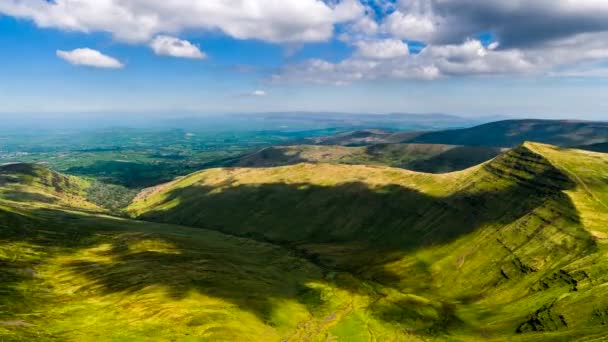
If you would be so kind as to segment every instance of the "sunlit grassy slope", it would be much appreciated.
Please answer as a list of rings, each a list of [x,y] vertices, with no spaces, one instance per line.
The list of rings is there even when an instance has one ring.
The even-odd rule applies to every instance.
[[[14,163],[12,164],[0,165],[0,198],[18,203],[26,204],[34,202],[39,203],[43,203],[50,207],[70,207],[79,209],[94,210],[102,210],[99,207],[85,200],[87,190],[90,186],[90,182],[77,177],[62,174],[52,171],[41,165],[36,164]]]
[[[386,167],[306,164],[267,169],[220,169],[201,172],[151,190],[130,207],[131,213],[143,219],[195,226],[199,228],[115,218],[85,199],[88,181],[58,174],[37,165],[16,164],[0,167],[0,341],[120,341],[433,341],[602,341],[608,327],[608,158],[606,154],[560,149],[551,146],[527,143],[489,162],[461,172],[439,175],[424,174]]]
[[[301,340],[307,336],[322,335],[360,300],[354,292],[359,284],[349,275],[324,270],[280,247],[247,239],[232,237],[207,230],[134,221],[104,216],[80,196],[83,181],[53,173],[38,166],[21,165],[2,168],[2,192],[0,196],[0,341],[144,341],[260,341]],[[76,203],[87,211],[75,211]]]
[[[608,261],[606,256],[608,237],[608,158],[607,154],[561,149],[547,145],[526,143],[491,161],[464,171],[442,175],[431,175],[383,167],[303,164],[267,169],[219,169],[200,172],[148,192],[129,208],[131,213],[143,219],[204,227],[231,234],[279,244],[298,253],[326,270],[338,270],[353,275],[357,290],[348,287],[347,292],[359,296],[358,307],[333,320],[325,336],[341,337],[344,341],[381,339],[377,333],[390,332],[406,341],[408,335],[421,339],[554,341],[601,340],[608,328]]]
[[[489,147],[475,147],[433,144],[378,144],[367,146],[353,147],[318,145],[307,145],[273,146],[232,160],[225,166],[248,167],[273,167],[304,163],[356,164],[389,166],[403,168],[410,170],[437,173],[444,173],[462,170],[486,161],[495,157],[501,153],[502,149]]]

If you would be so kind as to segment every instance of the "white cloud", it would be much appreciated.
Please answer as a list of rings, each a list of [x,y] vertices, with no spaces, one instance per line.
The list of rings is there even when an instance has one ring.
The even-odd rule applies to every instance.
[[[325,41],[332,38],[335,24],[357,19],[363,14],[363,6],[356,0],[344,0],[334,5],[318,0],[242,0],[236,1],[214,0],[78,0],[12,0],[0,2],[0,13],[20,18],[32,19],[38,26],[83,32],[109,32],[118,40],[133,42],[146,42],[160,34],[176,34],[185,30],[219,30],[232,37],[239,39],[258,39],[276,43],[293,42],[312,42]]]
[[[107,32],[120,41],[149,44],[157,54],[191,58],[204,58],[205,54],[196,45],[176,37],[183,31],[218,31],[236,39],[254,39],[300,47],[302,43],[329,41],[339,32],[338,38],[354,47],[354,54],[340,62],[332,63],[317,59],[293,66],[287,66],[274,78],[278,80],[296,80],[340,84],[382,78],[408,79],[413,78],[430,79],[458,75],[546,74],[572,69],[582,63],[608,60],[608,0],[395,0],[171,0],[0,0],[0,14],[32,20],[39,26],[82,32]],[[412,41],[423,41],[427,47],[419,54],[411,53]],[[482,45],[476,37],[490,32],[494,38]]]
[[[258,97],[262,97],[267,95],[266,91],[262,90],[256,90],[252,92],[251,95],[254,96]]]
[[[410,79],[431,80],[443,77],[461,75],[487,75],[509,73],[515,74],[535,72],[535,66],[523,52],[514,50],[504,51],[497,51],[485,48],[479,40],[468,40],[462,44],[454,45],[429,46],[416,55],[409,54],[396,58],[372,58],[359,54],[338,63],[332,63],[321,60],[311,60],[302,64],[285,67],[282,72],[274,76],[274,80],[278,82],[297,82],[301,81],[315,83],[340,85],[360,81],[380,79]],[[387,43],[381,40],[378,46]],[[380,50],[386,52],[391,49]]]
[[[103,54],[99,51],[87,48],[79,48],[71,51],[56,50],[56,55],[61,58],[74,65],[85,66],[100,68],[108,68],[115,69],[125,67],[121,62],[114,58]]]
[[[358,50],[358,55],[364,58],[375,59],[389,59],[407,56],[409,53],[409,49],[407,44],[400,40],[394,39],[383,39],[385,40],[373,41],[361,41],[356,43]]]
[[[582,33],[608,31],[608,1],[600,0],[482,0],[443,0],[439,1],[421,0],[399,0],[395,11],[389,15],[383,24],[383,29],[398,38],[423,41],[436,44],[454,44],[484,32],[492,32],[498,36],[504,46],[515,47],[529,46]]]
[[[395,37],[404,39],[406,38],[411,40],[426,41],[432,39],[437,29],[436,23],[433,22],[433,18],[429,16],[406,13],[400,11],[396,11],[389,15],[383,25],[383,29]]]
[[[452,76],[499,75],[582,75],[580,65],[608,61],[608,1],[592,0],[526,0],[514,1],[492,0],[442,0],[438,1],[420,0],[399,0],[394,8],[384,12],[384,19],[376,20],[377,26],[365,24],[364,20],[371,20],[370,15],[361,18],[350,25],[351,31],[342,35],[343,41],[355,45],[356,51],[352,56],[336,63],[315,59],[296,65],[287,66],[272,79],[282,82],[302,81],[317,83],[340,84],[379,79],[433,79]],[[422,41],[427,46],[418,54],[406,54],[403,47],[399,48],[399,42],[404,40]],[[475,37],[490,33],[493,38],[484,45]],[[587,68],[583,73],[587,74],[599,68]]]
[[[153,39],[150,45],[154,52],[158,55],[170,56],[182,58],[198,59],[202,59],[206,58],[206,54],[202,52],[199,48],[188,41],[179,39],[179,38],[163,35],[159,35]]]

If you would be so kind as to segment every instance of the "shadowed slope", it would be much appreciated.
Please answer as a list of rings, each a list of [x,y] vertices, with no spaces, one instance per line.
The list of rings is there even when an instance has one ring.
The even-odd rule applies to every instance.
[[[458,317],[465,317],[470,329],[482,329],[486,335],[498,338],[509,331],[513,334],[534,331],[561,331],[561,336],[594,333],[601,325],[593,321],[594,309],[576,304],[603,291],[604,271],[582,266],[581,261],[602,259],[603,242],[599,239],[607,230],[592,222],[591,217],[605,223],[607,212],[598,199],[607,193],[603,171],[607,161],[603,156],[575,151],[561,151],[547,145],[525,144],[490,162],[462,172],[437,176],[377,167],[305,164],[271,169],[212,170],[198,173],[171,184],[133,205],[131,211],[146,219],[203,226],[239,235],[278,242],[299,250],[323,265],[348,270],[379,285],[384,297],[373,306],[372,312],[384,320],[403,320],[411,306],[397,302],[411,300],[400,296],[409,293],[426,298],[442,298],[441,303],[457,305]],[[582,169],[570,171],[569,163],[585,165],[589,173]],[[586,289],[564,299],[564,292],[572,291],[574,285],[575,290]],[[388,288],[398,289],[393,294]]]
[[[442,177],[379,167],[304,164],[272,169],[244,169],[207,171],[185,178],[131,206],[132,213],[142,213],[142,218],[198,226],[215,227],[220,230],[241,235],[250,234],[285,243],[335,242],[339,241],[365,243],[378,249],[417,247],[426,244],[442,243],[490,223],[507,224],[530,212],[553,196],[563,196],[562,191],[573,187],[574,183],[541,157],[537,156],[525,146],[508,153],[491,163],[464,172],[446,175]]]
[[[76,340],[188,340],[233,341],[260,340],[275,341],[323,334],[340,320],[343,311],[352,310],[353,301],[369,302],[368,297],[355,295],[357,284],[350,276],[335,273],[327,280],[323,270],[279,247],[246,239],[232,237],[206,230],[126,220],[98,214],[77,212],[59,202],[16,202],[0,194],[0,340]]]
[[[523,341],[585,340],[604,335],[608,305],[608,214],[608,159],[605,154],[560,149],[545,145],[527,143],[489,162],[458,173],[430,175],[383,167],[305,164],[269,169],[222,169],[203,171],[149,191],[130,207],[132,212],[148,219],[193,224],[202,229],[121,219],[96,214],[75,212],[70,202],[20,201],[0,195],[0,338],[7,340],[161,340],[368,341],[372,340]],[[205,227],[244,237],[233,237],[204,229]],[[44,195],[58,196],[54,190],[44,188]],[[9,187],[26,186],[14,181]]]
[[[121,219],[88,212],[77,212],[61,203],[33,202],[19,202],[0,196],[0,340],[139,340],[280,341],[325,340],[329,337],[353,341],[351,334],[356,331],[361,338],[405,339],[411,334],[400,329],[392,321],[366,313],[365,309],[379,296],[366,285],[346,273],[321,268],[285,249],[262,242],[228,236],[200,228],[190,228]],[[450,311],[443,313],[439,302],[421,303],[406,322],[421,334],[430,334],[433,326],[433,336],[444,334],[443,319],[455,315]],[[365,317],[364,321],[351,321],[355,317]],[[25,186],[15,181],[11,186]]]

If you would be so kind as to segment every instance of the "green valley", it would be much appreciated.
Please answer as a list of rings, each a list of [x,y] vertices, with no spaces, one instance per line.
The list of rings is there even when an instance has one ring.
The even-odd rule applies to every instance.
[[[608,0],[0,0],[0,342],[608,342]]]
[[[608,258],[608,158],[606,154],[533,143],[526,143],[479,164],[453,173],[431,174],[384,166],[369,159],[358,160],[377,147],[276,146],[243,158],[239,167],[207,169],[140,192],[123,212],[119,203],[111,209],[102,201],[115,190],[90,180],[51,171],[43,165],[18,163],[0,166],[0,338],[7,341],[48,340],[304,341],[598,341],[605,335],[608,307]],[[378,145],[401,158],[433,151],[439,156],[458,147],[422,145]],[[264,167],[264,154],[270,151],[288,156],[284,166]],[[246,168],[249,159],[256,167]]]

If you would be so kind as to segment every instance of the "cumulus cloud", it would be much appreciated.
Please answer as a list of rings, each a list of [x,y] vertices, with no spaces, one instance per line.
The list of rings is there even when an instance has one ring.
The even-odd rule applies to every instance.
[[[99,51],[87,48],[80,48],[70,51],[57,50],[56,55],[73,65],[86,66],[100,68],[104,68],[115,69],[125,67],[121,62],[114,58],[103,54]]]
[[[453,45],[429,46],[416,55],[404,55],[399,58],[376,58],[372,59],[364,57],[360,54],[338,63],[332,63],[318,59],[308,61],[302,64],[287,66],[278,74],[273,77],[275,81],[282,82],[303,81],[307,82],[340,85],[360,81],[380,79],[411,79],[432,80],[443,77],[465,75],[486,75],[508,73],[526,73],[535,71],[535,65],[529,61],[527,56],[519,51],[498,51],[485,47],[479,40],[469,40],[461,44]]]
[[[395,11],[387,17],[386,21],[383,24],[383,29],[396,37],[405,38],[412,40],[425,41],[431,40],[436,33],[438,28],[433,20],[433,16],[427,16],[418,14],[404,13],[400,11]]]
[[[400,40],[394,39],[383,39],[385,40],[371,41],[361,41],[356,43],[359,56],[371,59],[389,59],[407,56],[409,53],[409,49],[407,44]]]
[[[386,31],[400,38],[424,40],[430,43],[441,44],[462,42],[463,38],[475,36],[483,32],[492,32],[498,36],[503,46],[514,47],[531,46],[551,40],[583,33],[599,32],[608,30],[608,1],[598,0],[521,0],[515,1],[493,0],[443,0],[439,1],[421,0],[399,0],[395,11],[388,15],[383,27]]]
[[[289,81],[302,80],[308,82],[339,84],[383,78],[396,79],[434,79],[452,76],[487,75],[529,75],[554,74],[557,69],[561,75],[580,73],[567,73],[581,65],[608,59],[608,1],[590,0],[523,0],[519,1],[483,0],[400,0],[389,6],[376,6],[382,12],[379,19],[375,19],[376,25],[364,22],[373,16],[366,16],[351,24],[351,32],[357,33],[343,34],[345,41],[355,46],[355,55],[336,63],[315,59],[297,65],[287,66],[273,78],[277,81]],[[423,42],[424,49],[418,54],[405,53],[405,49],[399,44],[404,40]],[[487,38],[483,43],[478,37],[482,35]]]
[[[153,39],[150,45],[155,54],[174,57],[196,59],[202,59],[206,58],[206,54],[202,52],[199,48],[188,41],[179,39],[175,37],[163,35],[159,35]]]
[[[251,95],[254,96],[258,97],[262,97],[267,95],[266,91],[262,90],[256,90],[252,92]]]
[[[102,0],[10,0],[0,2],[0,13],[20,18],[32,19],[39,27],[47,27],[83,32],[109,32],[118,40],[133,42],[147,42],[157,35],[170,33],[175,34],[185,30],[219,30],[232,37],[239,39],[257,39],[273,42],[312,42],[325,41],[332,38],[335,24],[356,19],[363,14],[363,7],[358,0],[345,0],[332,4],[317,0],[245,0],[235,1],[213,0]]]
[[[608,59],[608,1],[600,0],[300,0],[175,0],[171,1],[159,0],[0,0],[0,14],[32,20],[39,26],[82,32],[107,32],[120,41],[149,44],[157,54],[191,58],[204,58],[205,54],[194,44],[176,37],[183,31],[218,31],[236,39],[255,39],[294,46],[310,42],[324,42],[336,37],[353,48],[353,55],[337,62],[314,59],[295,65],[286,65],[273,79],[280,81],[297,81],[340,84],[382,78],[405,79],[433,79],[459,75],[554,74],[558,69],[562,75],[582,64],[588,65]],[[425,46],[419,53],[412,46]]]

